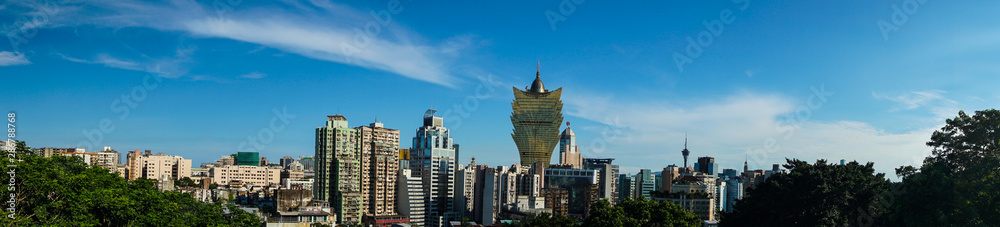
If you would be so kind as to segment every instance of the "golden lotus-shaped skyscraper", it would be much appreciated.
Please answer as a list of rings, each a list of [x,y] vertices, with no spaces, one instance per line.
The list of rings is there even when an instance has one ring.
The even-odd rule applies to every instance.
[[[563,120],[561,112],[563,105],[560,99],[561,93],[561,88],[551,91],[545,90],[540,77],[540,73],[536,72],[536,78],[530,87],[523,91],[515,87],[513,89],[515,99],[512,104],[511,120],[513,127],[512,137],[518,148],[521,161],[521,165],[531,165],[539,162],[544,166],[548,166],[554,149],[560,137],[559,130]]]

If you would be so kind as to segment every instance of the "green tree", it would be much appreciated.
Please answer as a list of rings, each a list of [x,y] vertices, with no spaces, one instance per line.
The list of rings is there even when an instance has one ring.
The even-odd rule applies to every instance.
[[[193,181],[190,177],[183,177],[183,178],[176,180],[175,181],[175,186],[179,188],[184,187],[199,187],[199,185]]]
[[[611,206],[607,200],[601,200],[591,205],[590,215],[583,222],[582,226],[591,227],[632,226],[657,227],[678,226],[689,226],[693,227],[702,225],[702,220],[697,216],[683,209],[679,206],[670,202],[658,202],[641,197],[636,200],[627,199],[623,201],[615,206]]]
[[[0,167],[6,172],[14,172],[14,191],[7,187],[0,187],[0,195],[16,194],[14,219],[3,218],[0,223],[7,226],[259,226],[260,220],[254,215],[233,207],[229,207],[230,214],[224,214],[222,205],[197,201],[188,194],[176,192],[162,192],[157,189],[155,180],[141,180],[128,181],[109,171],[95,166],[86,166],[80,159],[60,156],[48,158],[40,157],[30,153],[26,143],[18,141],[15,160],[6,158],[0,159]],[[7,182],[12,178],[6,173],[3,181]],[[3,210],[0,214],[7,216],[10,212]]]
[[[872,162],[862,166],[856,162],[851,162],[844,165],[829,164],[824,160],[818,160],[814,165],[798,160],[786,160],[785,168],[789,169],[789,173],[777,173],[772,175],[763,183],[749,191],[744,198],[736,203],[733,212],[722,215],[720,226],[839,226],[864,224],[857,217],[868,216],[874,201],[888,188],[889,182],[882,173],[875,174]]]
[[[901,177],[905,193],[901,193],[888,207],[881,224],[888,226],[997,226],[1000,221],[1000,111],[993,109],[975,112],[971,117],[961,110],[955,118],[946,120],[946,125],[932,134],[930,142],[925,143],[932,148],[932,154],[920,167],[904,166],[896,169],[897,175]]]
[[[565,227],[578,226],[576,219],[571,217],[566,216],[547,213],[540,213],[538,214],[530,214],[526,217],[522,218],[516,222],[511,224],[514,226],[526,226],[524,227],[533,226],[563,226]]]

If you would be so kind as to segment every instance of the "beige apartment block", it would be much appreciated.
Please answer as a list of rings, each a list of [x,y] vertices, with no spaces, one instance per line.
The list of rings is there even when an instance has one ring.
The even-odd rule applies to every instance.
[[[171,179],[178,179],[191,176],[191,165],[192,161],[189,159],[185,159],[181,156],[173,156],[160,153],[152,154],[150,150],[146,150],[143,154],[139,150],[135,150],[127,154],[127,164],[128,171],[127,175],[129,180],[142,179],[163,179],[163,176],[167,176]]]
[[[231,166],[216,167],[211,170],[213,181],[221,185],[223,185],[233,181],[239,181],[244,184],[248,184],[256,186],[265,186],[273,184],[277,185],[280,184],[280,175],[281,169],[257,166],[237,165],[229,165]]]
[[[355,128],[360,134],[359,146],[361,162],[361,173],[362,211],[367,215],[380,216],[396,214],[396,181],[399,164],[398,153],[400,140],[399,135],[399,130],[384,128],[382,123],[376,122],[369,125]]]

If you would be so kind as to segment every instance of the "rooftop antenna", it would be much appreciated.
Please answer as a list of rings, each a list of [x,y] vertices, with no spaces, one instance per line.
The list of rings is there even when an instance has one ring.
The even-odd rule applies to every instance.
[[[540,61],[537,62],[536,71],[536,77],[540,77]]]

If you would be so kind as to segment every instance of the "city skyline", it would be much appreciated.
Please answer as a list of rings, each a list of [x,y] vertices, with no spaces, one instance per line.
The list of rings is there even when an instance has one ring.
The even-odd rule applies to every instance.
[[[10,97],[3,107],[18,113],[20,138],[37,147],[72,148],[100,137],[87,152],[110,146],[120,151],[147,150],[193,159],[195,164],[215,161],[220,156],[248,150],[272,159],[313,155],[313,132],[323,116],[341,114],[353,120],[352,128],[381,120],[388,128],[401,129],[400,138],[412,138],[421,112],[430,108],[439,110],[462,149],[460,165],[478,156],[478,163],[492,166],[518,164],[508,116],[513,95],[506,88],[530,85],[534,63],[541,61],[543,78],[551,88],[563,88],[564,120],[573,122],[581,154],[588,158],[614,158],[624,174],[682,163],[683,133],[689,133],[691,157],[715,156],[719,169],[740,169],[746,159],[753,169],[767,169],[785,158],[872,161],[876,169],[895,179],[892,168],[915,164],[931,151],[924,144],[932,132],[960,110],[988,109],[1000,103],[1000,93],[989,87],[995,69],[979,57],[996,47],[988,7],[926,3],[895,31],[882,33],[879,21],[892,21],[895,6],[904,1],[829,4],[819,7],[803,3],[731,2],[707,3],[664,3],[601,15],[622,5],[586,1],[564,15],[557,2],[495,8],[501,16],[481,15],[482,6],[402,1],[398,8],[381,3],[325,4],[304,2],[274,3],[278,10],[264,11],[269,5],[246,2],[219,10],[206,2],[126,3],[98,0],[88,4],[53,5],[58,11],[47,11],[13,3],[0,9],[0,17],[10,26],[26,13],[51,13],[45,23],[29,25],[40,32],[18,45],[0,44],[0,72],[5,80],[0,96]],[[688,37],[696,38],[728,9],[734,18],[690,63],[677,68],[673,53],[687,54]],[[340,41],[315,42],[308,37],[341,40],[353,45],[354,28],[364,29],[373,20],[382,32],[352,57],[339,54]],[[781,149],[764,153],[746,152],[771,145]],[[387,50],[409,50],[392,57],[378,57]],[[268,144],[251,138],[274,133]],[[391,16],[392,21],[374,19],[369,12]],[[550,11],[566,19],[551,23]],[[105,19],[114,17],[136,18],[127,22]],[[272,23],[254,23],[265,14]],[[303,34],[301,38],[264,34]],[[400,148],[411,147],[410,141],[403,139]],[[101,130],[105,118],[111,130]],[[962,23],[971,18],[983,23]]]

